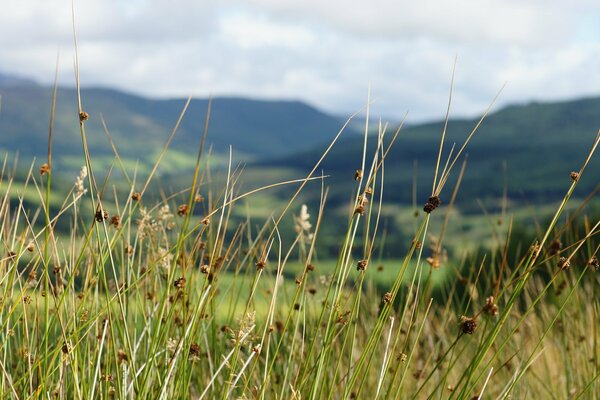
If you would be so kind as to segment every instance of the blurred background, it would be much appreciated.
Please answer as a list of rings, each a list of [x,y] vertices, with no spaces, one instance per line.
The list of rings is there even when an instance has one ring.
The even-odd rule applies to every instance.
[[[233,167],[241,171],[239,193],[274,182],[305,177],[348,117],[370,103],[369,134],[385,129],[387,143],[406,114],[406,122],[386,161],[384,198],[387,205],[384,215],[390,235],[401,240],[413,227],[413,216],[429,195],[455,64],[456,70],[444,162],[453,143],[461,145],[502,87],[507,84],[468,149],[469,160],[453,213],[463,214],[459,230],[487,236],[491,231],[480,215],[486,214],[500,226],[509,209],[523,222],[545,217],[544,208],[560,199],[570,184],[569,173],[581,165],[600,125],[600,4],[596,1],[420,1],[301,1],[250,0],[242,1],[33,1],[4,3],[0,21],[0,149],[8,161],[16,162],[17,179],[25,179],[30,166],[45,161],[55,68],[58,61],[58,90],[53,149],[56,186],[67,191],[84,163],[78,122],[74,72],[73,14],[77,33],[83,108],[91,115],[87,128],[92,161],[100,180],[113,167],[111,178],[116,186],[126,176],[147,177],[189,96],[194,96],[173,142],[158,171],[155,196],[188,186],[205,120],[209,95],[214,98],[207,139],[215,172],[208,184],[220,187],[231,146]],[[366,113],[362,111],[352,122],[320,168],[330,189],[329,201],[344,216],[355,184],[352,176],[361,166]],[[252,215],[266,218],[281,207],[297,187],[285,186],[247,199]],[[578,198],[592,197],[591,207],[597,204],[600,164],[596,156],[576,191]],[[308,186],[301,200],[315,207],[322,191],[320,182]],[[457,175],[455,171],[441,200],[448,200]],[[117,168],[111,139],[126,168]],[[374,150],[376,136],[370,136],[369,149]]]

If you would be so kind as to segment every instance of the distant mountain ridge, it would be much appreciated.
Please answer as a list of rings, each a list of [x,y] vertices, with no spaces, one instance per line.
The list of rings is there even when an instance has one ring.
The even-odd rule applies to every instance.
[[[339,130],[340,124],[339,120],[299,101],[271,101],[229,97],[216,97],[212,102],[207,144],[218,154],[228,153],[230,144],[235,154],[246,159],[273,158],[296,151],[309,149],[313,145],[327,140]],[[142,158],[164,145],[186,103],[186,99],[159,100],[146,98],[110,89],[88,88],[81,91],[83,108],[91,115],[86,125],[91,154],[111,155],[112,151],[101,122],[103,118],[120,152],[130,158]],[[52,98],[52,88],[7,77],[0,79],[0,94],[2,101],[0,112],[0,150],[19,153],[23,156],[42,156],[46,153],[49,121]],[[54,147],[58,162],[64,157],[73,157],[81,154],[81,141],[77,118],[77,104],[76,91],[72,88],[60,88],[58,92],[55,119]],[[173,148],[188,153],[193,157],[201,138],[208,106],[208,99],[192,99],[173,143]]]
[[[549,103],[536,102],[505,107],[489,115],[468,147],[469,160],[460,194],[473,199],[484,196],[497,197],[502,194],[506,180],[510,197],[527,199],[532,196],[554,198],[563,194],[570,171],[580,167],[600,126],[600,97]],[[342,118],[330,115],[299,101],[271,101],[226,97],[213,99],[208,135],[208,144],[216,156],[223,158],[232,146],[236,160],[244,159],[250,168],[294,171],[294,177],[300,176],[313,167],[327,145],[343,125]],[[123,159],[152,163],[172,130],[185,104],[185,99],[156,100],[104,88],[82,88],[83,107],[91,116],[86,124],[87,138],[93,159],[108,167],[114,156],[101,122],[103,117]],[[0,74],[0,152],[18,153],[26,160],[33,156],[44,158],[47,150],[48,126],[53,89],[28,80]],[[430,189],[443,121],[411,125],[402,130],[386,161],[386,196],[390,201],[410,202],[415,162],[419,197],[425,196]],[[76,94],[73,88],[60,88],[58,92],[54,138],[54,161],[59,166],[74,169],[82,165],[81,139],[77,119]],[[350,128],[331,151],[320,167],[329,176],[328,182],[333,188],[329,199],[345,202],[354,182],[351,178],[362,162],[363,137],[356,135],[358,128]],[[173,154],[164,173],[174,177],[192,166],[203,130],[208,99],[193,99],[172,144]],[[450,119],[448,126],[444,158],[454,142],[460,146],[478,119]],[[600,183],[600,156],[595,154],[580,185],[580,194],[585,195]],[[376,140],[372,135],[369,141],[372,150]]]
[[[467,148],[468,162],[460,193],[471,200],[484,197],[499,197],[503,193],[505,182],[510,196],[524,201],[539,200],[553,201],[563,195],[570,182],[569,173],[580,168],[600,128],[600,98],[586,98],[574,100],[550,103],[535,102],[523,105],[508,106],[491,114],[486,118]],[[443,120],[403,128],[396,142],[387,157],[385,165],[386,197],[389,201],[410,202],[412,197],[412,183],[416,173],[418,185],[419,199],[425,198],[430,192],[443,124]],[[356,169],[360,168],[363,149],[363,137],[347,136],[334,147],[322,165],[323,172],[330,175],[330,186],[338,189],[330,192],[330,198],[343,202],[354,182],[350,179]],[[479,119],[449,120],[443,160],[444,163],[452,145],[456,143],[455,154]],[[278,160],[267,160],[261,165],[276,168],[283,166],[306,170],[318,159],[323,149],[317,146],[311,151],[306,151]],[[578,186],[578,194],[585,196],[600,184],[600,155],[596,152]],[[371,136],[369,149],[373,150],[376,142],[375,136]],[[388,132],[386,143],[393,136]],[[458,171],[454,171],[454,179]]]

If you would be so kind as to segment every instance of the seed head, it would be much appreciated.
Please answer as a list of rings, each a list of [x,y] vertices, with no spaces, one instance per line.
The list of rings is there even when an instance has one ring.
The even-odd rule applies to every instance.
[[[204,201],[204,197],[200,194],[196,194],[194,198],[194,202],[197,203],[203,202]]]
[[[257,270],[261,270],[265,268],[266,266],[266,260],[262,260],[262,259],[258,261],[257,260],[256,266]]]
[[[188,359],[193,362],[195,362],[199,360],[201,354],[200,350],[200,346],[196,343],[192,343],[190,346]]]
[[[424,206],[423,210],[427,213],[430,213],[441,205],[441,201],[439,197],[437,196],[432,196],[430,197],[429,197],[428,201]]]
[[[117,352],[117,358],[119,363],[123,363],[128,361],[128,356],[126,352],[122,349],[119,349]]]
[[[366,271],[368,265],[368,261],[367,259],[363,259],[363,260],[358,261],[357,266],[357,270],[360,271]]]
[[[206,264],[205,264],[200,267],[200,272],[204,274],[207,274],[210,270],[210,266]]]
[[[475,318],[468,317],[464,316],[461,316],[460,321],[460,328],[462,333],[465,334],[469,334],[469,335],[474,333],[477,327],[477,322]]]
[[[108,212],[105,210],[99,209],[95,214],[95,220],[98,222],[102,222],[108,220],[109,216]]]
[[[83,111],[82,111],[80,112],[79,113],[79,118],[80,122],[83,122],[89,119],[89,114],[87,112]]]
[[[188,206],[185,204],[178,206],[178,210],[177,212],[178,216],[184,216],[188,214]]]
[[[40,166],[40,173],[42,176],[50,172],[51,168],[49,164],[47,163],[45,163]]]
[[[588,264],[593,270],[597,271],[600,267],[600,263],[597,257],[595,256],[594,256],[589,260]]]
[[[579,179],[579,173],[577,172],[571,172],[570,174],[570,178],[573,182],[577,182]]]
[[[562,269],[562,270],[566,270],[570,268],[570,260],[565,257],[560,257],[559,261],[558,262],[558,267]]]
[[[486,298],[486,303],[484,307],[484,310],[488,315],[495,316],[498,314],[498,307],[493,296],[490,296]]]
[[[180,289],[181,289],[185,288],[186,280],[186,279],[182,277],[177,279],[174,282],[174,287]]]
[[[141,200],[142,194],[138,192],[133,192],[131,196],[132,200],[137,201]]]
[[[110,224],[116,228],[118,229],[121,225],[121,219],[119,215],[115,215],[111,217]]]
[[[306,267],[307,271],[311,271],[311,272],[315,270],[315,266],[311,263],[309,263]]]
[[[388,292],[384,294],[383,298],[383,302],[386,304],[390,304],[392,301],[392,293],[390,292]]]
[[[355,181],[359,181],[361,178],[362,180],[363,172],[361,169],[359,169],[355,171],[354,179]]]
[[[551,243],[550,245],[549,254],[552,255],[558,254],[562,248],[562,242],[558,239],[554,239]]]

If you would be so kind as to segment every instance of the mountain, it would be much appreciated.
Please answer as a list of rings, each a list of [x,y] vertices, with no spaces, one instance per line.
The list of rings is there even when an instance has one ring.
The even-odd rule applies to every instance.
[[[461,187],[459,198],[477,208],[476,198],[497,198],[502,196],[506,180],[509,197],[526,203],[532,201],[554,201],[563,195],[570,184],[569,175],[571,171],[577,171],[583,162],[600,127],[600,98],[589,98],[571,101],[548,103],[535,103],[509,106],[492,114],[487,117],[467,147],[468,163]],[[410,202],[412,197],[412,184],[416,165],[419,202],[424,202],[430,192],[444,121],[440,121],[403,128],[385,161],[385,194],[388,201]],[[329,179],[330,186],[335,189],[330,192],[330,200],[345,202],[354,184],[353,174],[361,165],[364,138],[353,135],[341,140],[333,149],[322,165],[324,173],[331,175]],[[324,145],[308,151],[299,151],[296,155],[260,163],[260,167],[277,168],[285,166],[303,170],[311,168],[324,150]],[[452,144],[456,143],[455,153],[477,123],[476,119],[449,120],[443,162],[445,162]],[[600,154],[595,154],[578,186],[578,195],[585,196],[600,183]],[[441,195],[446,200],[450,197],[453,184],[453,179]],[[370,135],[369,140],[371,153],[376,142],[376,136]],[[457,165],[453,174],[454,179],[461,165]],[[386,137],[388,144],[393,132],[388,132]]]
[[[38,85],[34,80],[16,75],[8,74],[0,72],[0,86],[8,87],[9,86],[16,85],[20,86],[21,85]]]
[[[238,159],[275,158],[293,151],[308,149],[315,144],[325,141],[339,130],[340,124],[338,118],[326,114],[304,103],[296,101],[268,101],[237,98],[214,98],[212,105],[208,137],[208,143],[216,154],[227,154],[230,144]],[[86,125],[87,138],[92,156],[111,158],[113,153],[101,122],[103,118],[122,156],[144,160],[155,156],[170,134],[184,106],[186,99],[159,100],[146,98],[110,89],[93,88],[81,90],[83,109],[91,115]],[[19,152],[22,158],[28,159],[32,156],[43,157],[47,152],[48,129],[52,98],[52,88],[37,85],[27,80],[18,80],[2,75],[0,79],[0,150],[12,153]],[[76,90],[69,88],[59,88],[57,98],[53,144],[56,163],[68,166],[81,165],[81,140],[78,123]],[[172,146],[183,157],[194,158],[202,134],[208,103],[208,99],[192,99]]]

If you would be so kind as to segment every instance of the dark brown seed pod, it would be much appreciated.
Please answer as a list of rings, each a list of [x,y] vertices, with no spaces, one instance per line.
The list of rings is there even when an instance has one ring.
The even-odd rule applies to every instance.
[[[102,222],[108,220],[109,216],[108,212],[105,210],[99,209],[95,214],[95,220],[98,222]]]
[[[363,173],[364,172],[360,169],[356,170],[354,177],[354,180],[357,181],[361,179],[362,179]]]
[[[177,212],[178,216],[184,216],[188,214],[188,206],[185,204],[179,206]]]
[[[579,176],[580,176],[578,172],[573,171],[573,172],[570,173],[570,178],[573,182],[577,182],[579,180]]]
[[[562,243],[559,239],[555,239],[550,243],[549,255],[553,255],[557,254],[561,251],[562,247]]]
[[[131,196],[132,200],[137,201],[141,200],[142,194],[138,192],[133,192]]]
[[[80,122],[83,122],[89,119],[89,114],[87,112],[83,111],[82,110],[79,114],[79,118]]]
[[[266,261],[264,260],[259,260],[258,262],[257,260],[256,266],[257,270],[261,270],[265,268],[266,266]]]
[[[358,261],[357,266],[357,270],[360,271],[364,271],[367,269],[368,265],[368,261],[367,259],[363,259],[363,260]]]
[[[477,322],[475,318],[468,317],[464,316],[461,316],[460,325],[461,332],[464,334],[469,334],[469,335],[474,333],[477,327]]]

